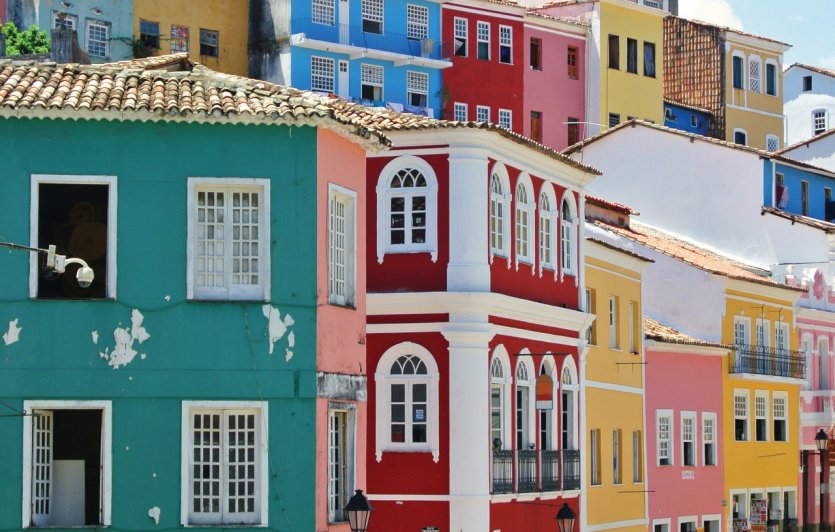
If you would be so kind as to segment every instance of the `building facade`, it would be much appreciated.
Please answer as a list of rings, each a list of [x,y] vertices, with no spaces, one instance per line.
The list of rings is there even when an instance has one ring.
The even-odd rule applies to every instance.
[[[500,128],[459,125],[390,133],[393,151],[368,160],[369,209],[367,367],[376,376],[369,391],[368,488],[375,510],[371,527],[380,530],[431,528],[474,531],[547,529],[554,526],[555,508],[567,502],[579,516],[584,462],[579,421],[582,407],[579,368],[583,335],[592,318],[582,311],[582,190],[596,172]]]
[[[833,114],[835,110],[835,71],[815,66],[796,63],[788,67],[784,74],[784,91],[783,96],[786,119],[786,144],[791,145],[820,134],[833,127]]]
[[[46,255],[18,251],[4,256],[3,304],[3,440],[9,442],[8,457],[0,471],[5,502],[0,524],[4,528],[96,526],[123,530],[200,526],[215,530],[232,526],[346,530],[342,509],[353,488],[364,483],[365,442],[358,427],[365,422],[364,269],[357,253],[363,253],[365,150],[382,148],[380,134],[360,134],[334,107],[326,118],[316,110],[333,103],[294,91],[226,83],[227,77],[189,63],[180,55],[107,66],[18,66],[0,71],[0,81],[36,69],[39,75],[68,80],[120,112],[112,122],[104,109],[84,110],[81,98],[55,105],[50,84],[29,86],[23,100],[43,102],[43,114],[6,94],[0,124],[10,142],[3,144],[7,192],[20,200],[2,213],[3,238],[85,260],[95,273],[93,281],[77,282],[74,264],[58,277],[43,265]],[[242,98],[218,120],[205,81],[219,99]],[[43,141],[54,143],[53,157],[21,157]],[[162,94],[150,94],[154,83],[165,83],[168,113],[150,111],[162,102]],[[292,96],[297,113],[275,118]],[[119,83],[138,88],[135,92],[118,90]],[[285,164],[262,156],[266,149]],[[185,152],[169,150],[173,141]],[[135,98],[149,103],[136,109]]]

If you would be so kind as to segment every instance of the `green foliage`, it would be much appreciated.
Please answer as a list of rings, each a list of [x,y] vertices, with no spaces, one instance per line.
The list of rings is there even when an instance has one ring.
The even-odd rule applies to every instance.
[[[13,56],[31,54],[48,53],[50,50],[50,43],[49,38],[46,33],[34,25],[23,31],[19,31],[13,22],[10,22],[0,27],[0,32],[6,35],[6,55]]]

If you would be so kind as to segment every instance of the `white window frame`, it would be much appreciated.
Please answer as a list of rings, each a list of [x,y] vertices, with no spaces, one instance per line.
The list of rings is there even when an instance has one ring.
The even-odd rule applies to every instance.
[[[78,17],[79,16],[63,12],[52,10],[52,28],[55,29],[65,28],[75,30],[77,31],[78,25]],[[62,14],[64,15],[63,24],[59,26],[59,22],[61,21],[60,16]]]
[[[523,406],[514,401],[514,421],[518,420],[516,415],[521,411],[524,420],[522,428],[515,421],[514,426],[515,431],[513,440],[514,446],[517,450],[526,450],[530,449],[531,444],[536,445],[536,426],[535,395],[534,391],[536,375],[533,366],[530,362],[532,357],[528,356],[519,356],[514,373],[515,380],[514,393],[514,400],[520,392],[525,396],[525,402]],[[524,442],[521,448],[517,445],[517,437],[520,433]],[[521,354],[529,354],[528,349],[522,349]],[[523,375],[527,377],[522,379]]]
[[[384,0],[361,0],[361,19],[379,23],[381,30],[379,34],[384,34],[385,31],[384,24],[385,15]]]
[[[767,134],[765,142],[766,151],[770,152],[774,152],[778,150],[780,146],[779,137],[775,135],[771,134]],[[771,145],[769,144],[773,145],[773,150]]]
[[[535,254],[534,244],[535,240],[535,224],[534,220],[535,204],[535,198],[531,181],[529,176],[523,172],[517,179],[514,206],[514,247],[515,265],[517,272],[521,263],[533,265]],[[520,191],[524,191],[526,201],[524,203],[520,201]]]
[[[356,405],[351,403],[330,403],[328,407],[328,453],[327,457],[328,463],[327,467],[328,483],[328,523],[338,523],[347,521],[347,517],[344,513],[343,509],[352,495],[357,484],[356,479],[356,436],[357,432],[356,417]],[[333,479],[332,472],[334,467],[332,441],[333,428],[332,421],[338,413],[346,416],[346,430],[343,436],[345,440],[345,455],[342,459],[344,470],[344,474],[347,479],[348,487],[345,491],[344,499],[338,504],[338,508],[334,508],[334,503],[337,499],[333,489]]]
[[[454,102],[454,115],[453,120],[461,122],[466,122],[468,118],[468,106],[466,103]]]
[[[491,32],[490,23],[485,21],[477,21],[477,50],[476,57],[483,60],[491,60],[491,55],[490,36]],[[487,47],[487,57],[483,58],[479,57],[478,49],[480,43],[486,43]]]
[[[262,178],[225,178],[189,177],[187,184],[188,189],[187,196],[187,300],[225,300],[270,301],[271,290],[270,199],[270,179]],[[197,192],[198,188],[210,188],[215,190],[223,188],[252,192],[258,189],[261,197],[258,240],[259,246],[259,285],[231,285],[231,264],[226,271],[230,278],[226,279],[227,285],[222,290],[198,287],[195,280],[196,273],[195,269],[197,237]],[[227,233],[231,236],[231,227],[232,221],[231,217],[225,223],[230,229]],[[232,255],[232,248],[229,244],[227,258]]]
[[[111,25],[109,22],[91,19],[87,19],[85,35],[86,50],[89,56],[104,59],[110,58],[111,52],[110,48],[111,30]],[[91,41],[103,43],[104,51],[104,55],[93,54],[90,50],[90,45]],[[91,38],[91,31],[94,27],[103,28],[105,38],[104,41]]]
[[[490,115],[491,109],[489,106],[477,105],[476,110],[476,121],[481,122],[490,123]]]
[[[693,530],[697,530],[697,526],[698,515],[690,515],[688,516],[681,516],[677,518],[677,525],[676,532],[680,532],[682,528],[682,525],[691,524],[693,525]]]
[[[489,185],[490,189],[490,259],[491,265],[495,256],[508,258],[508,269],[510,265],[510,253],[509,248],[510,232],[509,228],[510,220],[509,208],[512,200],[512,196],[508,172],[503,164],[495,163],[491,172]],[[501,193],[497,194],[494,190],[494,180],[498,180],[502,188]],[[492,227],[497,224],[501,221],[501,231]],[[501,213],[496,214],[500,207]]]
[[[565,274],[574,276],[578,273],[577,268],[577,243],[578,219],[576,202],[573,193],[568,189],[563,196],[560,206],[560,279],[562,280]],[[565,206],[568,205],[568,212],[569,220],[566,219]]]
[[[564,394],[570,397],[570,409],[567,409],[571,419],[569,424],[566,426],[560,423],[560,438],[557,440],[561,443],[564,432],[569,443],[569,446],[563,449],[579,449],[578,435],[580,434],[579,405],[580,388],[578,378],[578,373],[575,361],[569,356],[564,359],[560,373],[560,414],[565,407],[562,396]]]
[[[748,134],[746,130],[741,128],[734,128],[733,133],[733,138],[732,143],[736,144],[736,133],[740,133],[744,135],[745,142],[741,144],[738,144],[739,145],[747,146],[748,144]]]
[[[376,418],[375,451],[377,463],[382,461],[384,452],[427,452],[432,454],[434,463],[438,462],[440,457],[439,434],[439,370],[435,359],[429,350],[418,344],[411,342],[402,342],[391,347],[383,355],[377,365],[375,376],[376,406]],[[427,441],[418,443],[391,441],[391,384],[401,382],[419,382],[427,383],[427,414],[426,412]],[[390,375],[392,364],[402,355],[413,355],[419,357],[427,369],[427,374],[418,378]]]
[[[761,442],[766,442],[770,441],[770,429],[769,425],[770,419],[769,412],[771,408],[768,391],[756,390],[754,397],[754,441]],[[765,432],[764,439],[758,439],[756,432],[757,420],[764,420]],[[758,410],[758,402],[760,405],[765,404],[762,415]]]
[[[500,431],[502,443],[501,449],[509,451],[512,447],[512,437],[510,433],[511,425],[510,421],[513,417],[508,413],[511,406],[512,387],[514,381],[511,369],[510,360],[507,352],[503,345],[499,345],[494,349],[491,361],[491,388],[501,388],[501,403],[500,408],[501,424]],[[494,363],[500,364],[502,369],[502,377],[500,378],[493,375],[492,368]],[[492,425],[491,427],[491,440],[492,438]],[[492,449],[492,440],[490,443]]]
[[[732,489],[729,491],[728,506],[728,517],[730,522],[732,523],[734,518],[733,515],[733,500],[736,495],[740,496],[740,506],[739,519],[745,519],[749,518],[750,510],[749,506],[750,502],[749,494],[747,489]]]
[[[666,527],[666,529],[661,529],[667,532],[673,532],[670,530],[671,524],[671,518],[664,518],[660,519],[654,519],[651,524],[650,532],[654,532],[657,526]]]
[[[468,57],[468,46],[469,42],[468,35],[468,29],[469,23],[468,19],[460,17],[454,17],[454,38],[463,40],[464,53],[458,57]]]
[[[763,75],[763,93],[770,96],[780,96],[780,69],[778,63],[773,59],[765,59]],[[775,76],[775,94],[768,93],[768,67],[771,66],[774,68]]]
[[[343,306],[356,307],[356,303],[357,223],[357,192],[329,182],[328,197],[328,291],[330,303]],[[344,246],[345,264],[343,265],[345,276],[342,280],[344,284],[344,294],[337,294],[336,285],[340,280],[334,277],[334,271],[338,271],[339,265],[335,262],[338,256],[334,236],[334,210],[337,201],[343,203],[345,207],[344,221],[345,232],[343,236]]]
[[[772,437],[774,442],[785,443],[789,442],[791,440],[790,436],[789,401],[788,392],[784,391],[772,391],[772,398],[771,412],[772,416]],[[773,425],[777,420],[781,420],[785,423],[784,431],[785,439],[777,440],[775,435],[776,433],[773,429]],[[777,408],[778,399],[783,405],[783,415],[778,417]]]
[[[310,59],[310,65],[311,71],[310,83],[311,91],[331,93],[335,92],[336,61],[332,58],[313,55]],[[329,79],[329,88],[322,84],[316,82],[327,82]],[[325,74],[329,63],[330,65],[330,75]],[[315,65],[318,62],[321,66],[317,68]]]
[[[384,89],[385,85],[384,80],[384,67],[378,65],[366,63],[361,63],[361,85],[367,85],[379,88],[379,98],[374,98],[375,101],[381,101],[385,99]]]
[[[512,130],[512,110],[504,109],[499,108],[498,114],[499,126],[508,130]]]
[[[228,525],[232,523],[193,523],[190,516],[191,507],[193,448],[192,414],[201,411],[257,411],[258,434],[257,439],[258,454],[257,458],[258,464],[256,489],[258,493],[257,522],[248,524],[258,526],[266,526],[268,522],[269,506],[269,424],[268,401],[182,401],[181,412],[181,479],[180,524],[185,527],[200,526],[204,524],[216,525]],[[222,469],[225,469],[226,456],[222,457]],[[227,501],[223,498],[221,506]]]
[[[385,254],[414,253],[426,252],[431,254],[432,261],[436,263],[438,255],[437,214],[438,181],[432,166],[423,159],[415,156],[402,156],[394,159],[385,166],[379,176],[376,190],[377,196],[377,257],[378,263],[382,264]],[[414,169],[420,172],[426,180],[427,186],[419,192],[425,191],[426,201],[426,224],[425,243],[415,243],[391,244],[389,222],[391,213],[390,208],[390,197],[402,195],[401,189],[393,189],[389,186],[392,179],[400,170]]]
[[[107,254],[106,258],[107,274],[106,299],[117,299],[117,222],[118,218],[117,201],[117,176],[64,175],[33,174],[31,178],[30,193],[30,246],[38,248],[39,232],[38,222],[40,206],[39,185],[44,184],[77,185],[100,185],[108,187],[107,237]],[[40,272],[40,256],[36,253],[29,253],[29,297],[35,299],[38,293],[38,280]]]
[[[701,416],[702,456],[702,466],[718,466],[717,439],[717,413],[713,412],[702,412]],[[712,445],[710,455],[705,451],[705,447],[708,443]],[[710,422],[711,426],[710,437],[707,437],[707,422]],[[709,455],[712,459],[713,464],[708,463]]]
[[[429,107],[429,77],[428,73],[408,70],[407,73],[407,85],[406,89],[407,95],[407,101],[411,106],[411,96],[414,94],[422,96],[425,98],[426,107]]]
[[[423,40],[428,38],[429,30],[429,11],[428,7],[409,3],[406,5],[407,17],[407,38],[412,39]]]
[[[814,136],[824,132],[828,129],[828,110],[825,108],[816,108],[811,111],[812,119],[812,135]],[[820,123],[821,127],[818,127]]]
[[[710,522],[715,523],[716,527],[716,532],[721,531],[721,526],[722,518],[721,514],[705,514],[701,516],[702,526],[704,530],[706,522]]]
[[[748,87],[751,92],[761,93],[764,92],[762,87],[763,71],[763,62],[759,55],[751,55],[748,59]]]
[[[76,400],[24,400],[23,407],[25,412],[32,412],[36,410],[102,410],[101,443],[101,479],[100,483],[101,495],[101,527],[111,527],[112,500],[112,402],[107,400],[80,401]],[[23,447],[22,470],[22,529],[39,528],[31,526],[32,516],[32,467],[33,463],[32,448],[33,429],[32,424],[35,418],[31,416],[22,416]]]
[[[335,0],[312,0],[311,5],[311,19],[314,24],[319,24],[329,26],[334,26],[336,21],[335,4]]]
[[[656,458],[655,462],[658,467],[666,467],[675,465],[674,456],[674,425],[673,410],[669,409],[658,409],[656,412],[656,432]],[[661,464],[662,457],[661,446],[662,441],[666,441],[667,445],[669,464]],[[669,427],[666,439],[662,439],[661,423],[662,419],[667,419]]]
[[[539,222],[539,244],[538,248],[539,254],[539,276],[541,277],[544,269],[553,270],[556,279],[557,266],[556,268],[558,220],[558,212],[556,204],[556,197],[552,186],[549,182],[544,182],[541,188],[538,203],[539,214],[538,218]],[[547,208],[544,207],[543,199],[548,202]]]
[[[745,390],[735,389],[733,393],[733,401],[732,405],[734,418],[734,439],[731,441],[752,441],[751,405],[750,396],[750,390]],[[740,439],[736,439],[735,424],[737,419],[744,419],[746,423],[746,429],[744,438]],[[736,404],[736,398],[744,398],[745,404],[745,414],[743,415],[737,413]]]
[[[610,295],[608,305],[608,318],[609,326],[610,348],[616,350],[620,350],[619,327],[619,298],[614,295]]]
[[[513,29],[511,26],[503,25],[499,25],[499,51],[498,62],[501,64],[513,64]],[[502,61],[502,49],[507,48],[509,52],[510,61],[508,62]]]
[[[698,465],[698,434],[697,415],[695,411],[682,411],[680,414],[680,428],[679,426],[680,438],[681,467],[694,467]],[[692,454],[692,463],[688,464],[686,462],[685,442],[691,442]],[[691,440],[685,440],[685,419],[690,423],[691,433]]]
[[[779,354],[785,354],[790,348],[790,327],[789,323],[780,321],[774,321],[774,350]]]

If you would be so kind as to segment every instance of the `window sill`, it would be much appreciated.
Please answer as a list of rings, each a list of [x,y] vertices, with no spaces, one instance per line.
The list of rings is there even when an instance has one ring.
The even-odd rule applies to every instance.
[[[271,302],[270,299],[216,299],[196,298],[186,299],[190,303],[238,303],[261,304],[267,304]]]
[[[184,528],[193,529],[215,529],[219,528],[226,529],[234,529],[257,528],[265,528],[269,525],[261,524],[219,524],[186,524],[180,525]]]
[[[357,310],[356,306],[352,304],[344,304],[332,302],[329,301],[328,304],[330,306],[344,309],[349,310]]]
[[[114,302],[118,299],[114,298],[78,298],[40,297],[33,297],[29,299],[33,301],[44,302],[71,302],[75,301],[80,302]],[[88,528],[94,527],[94,525],[90,525]]]

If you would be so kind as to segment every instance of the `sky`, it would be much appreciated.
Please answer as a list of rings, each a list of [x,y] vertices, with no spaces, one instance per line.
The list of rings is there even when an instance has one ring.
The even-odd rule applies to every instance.
[[[731,27],[785,42],[792,45],[791,49],[784,54],[784,69],[794,63],[801,63],[830,68],[835,68],[835,25],[832,20],[835,16],[835,0],[679,0],[679,15],[686,18],[702,20]]]

